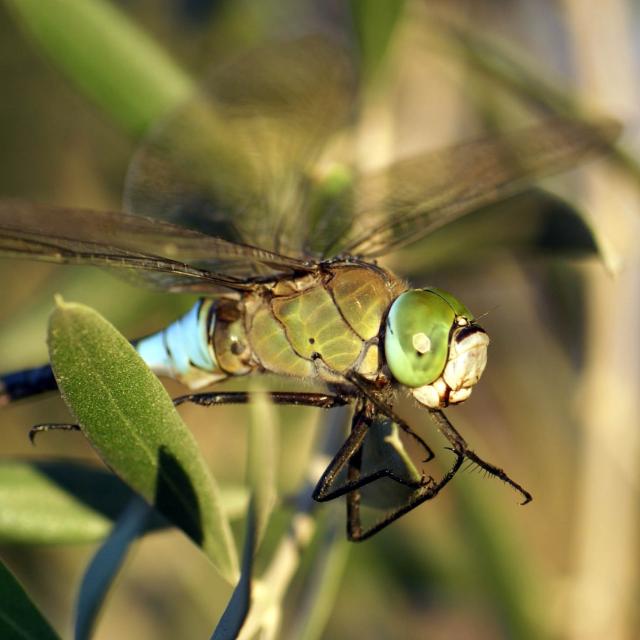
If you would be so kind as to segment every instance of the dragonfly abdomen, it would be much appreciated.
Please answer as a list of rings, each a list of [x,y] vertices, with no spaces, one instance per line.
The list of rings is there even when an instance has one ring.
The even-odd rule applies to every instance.
[[[221,368],[212,345],[216,322],[215,300],[201,299],[183,316],[163,330],[134,342],[135,348],[146,363],[156,374],[170,377],[180,381],[192,388],[198,388],[225,378],[230,374]],[[10,373],[0,376],[0,405],[48,391],[55,390],[57,386],[51,366],[47,365]]]
[[[197,388],[225,378],[227,374],[220,368],[212,343],[212,335],[215,325],[214,300],[201,299],[184,315],[161,331],[141,339],[135,343],[136,350],[149,367],[158,375],[165,376],[178,380],[192,388]]]
[[[158,375],[176,379],[192,389],[197,389],[235,375],[245,375],[257,366],[252,358],[245,332],[244,305],[234,297],[209,298],[202,298],[184,315],[161,331],[139,340],[135,344],[138,353],[152,370]]]
[[[16,400],[32,396],[43,392],[55,390],[57,386],[51,367],[49,364],[11,373],[0,376],[0,406]]]

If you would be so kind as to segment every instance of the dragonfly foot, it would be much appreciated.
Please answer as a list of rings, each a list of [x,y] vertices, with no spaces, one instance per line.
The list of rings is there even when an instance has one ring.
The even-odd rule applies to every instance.
[[[430,475],[425,475],[423,472],[422,475],[420,482],[420,486],[423,487],[429,487],[435,485],[436,483],[435,479]]]
[[[50,423],[46,424],[34,425],[29,431],[28,437],[32,445],[35,445],[35,439],[38,434],[49,431],[81,431],[80,426],[76,424],[58,423]]]
[[[520,505],[523,506],[527,504],[532,501],[533,497],[529,492],[523,489],[522,488],[522,493],[524,498]]]

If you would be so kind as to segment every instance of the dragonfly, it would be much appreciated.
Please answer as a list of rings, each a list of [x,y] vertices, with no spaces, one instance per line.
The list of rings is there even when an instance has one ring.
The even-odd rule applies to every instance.
[[[407,281],[379,263],[379,259],[412,245],[481,207],[509,198],[540,178],[560,172],[606,150],[616,133],[610,121],[586,122],[556,116],[507,134],[476,139],[443,150],[413,155],[376,170],[359,172],[355,163],[326,163],[327,147],[353,124],[354,82],[350,64],[332,47],[310,42],[255,52],[215,73],[200,96],[156,129],[133,159],[125,190],[125,211],[99,211],[46,206],[23,201],[0,200],[0,256],[66,264],[86,264],[107,268],[139,283],[169,292],[198,294],[198,300],[188,312],[164,329],[133,342],[139,355],[155,373],[184,383],[191,393],[174,400],[208,406],[251,402],[249,392],[215,390],[216,383],[239,376],[270,374],[322,384],[322,391],[272,391],[273,403],[327,408],[352,406],[350,432],[313,489],[313,499],[323,502],[346,495],[348,539],[356,541],[367,539],[419,505],[437,496],[467,461],[512,487],[527,504],[533,496],[502,469],[477,455],[443,411],[467,400],[486,367],[489,338],[470,310],[452,294],[435,286],[412,288]],[[435,455],[429,444],[394,410],[398,398],[407,398],[423,410],[450,444],[454,463],[441,477],[402,474],[390,463],[368,470],[362,459],[366,436],[383,423],[391,423],[420,450],[425,465]],[[0,404],[57,388],[50,365],[0,375]],[[369,523],[362,516],[362,491],[384,481],[404,489],[403,499]]]

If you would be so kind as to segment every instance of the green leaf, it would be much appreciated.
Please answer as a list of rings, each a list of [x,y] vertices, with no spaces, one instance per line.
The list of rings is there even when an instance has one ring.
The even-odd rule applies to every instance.
[[[243,547],[242,566],[240,578],[226,608],[213,633],[212,640],[236,640],[248,614],[251,602],[251,589],[253,566],[253,560],[258,540],[258,524],[255,500],[251,498],[247,512],[245,539]]]
[[[252,396],[247,458],[248,482],[252,496],[247,511],[245,540],[244,544],[241,575],[227,607],[212,636],[212,640],[236,639],[250,610],[253,564],[253,560],[261,537],[265,529],[276,498],[275,477],[277,429],[273,405],[265,394],[256,391]]]
[[[84,0],[80,2],[61,2],[57,0],[4,0],[28,33],[59,68],[83,91],[127,130],[137,136],[145,132],[151,124],[186,100],[193,92],[194,87],[190,79],[156,43],[133,23],[111,3],[104,0]]]
[[[255,393],[252,397],[249,430],[247,462],[248,482],[250,493],[254,496],[257,536],[258,542],[264,533],[276,499],[276,466],[277,418],[275,414],[273,405],[265,394]]]
[[[131,489],[112,473],[84,464],[54,461],[28,462],[6,460],[0,462],[0,542],[14,544],[60,544],[97,542],[105,538],[116,520],[133,496]],[[226,516],[231,519],[245,517],[248,500],[248,491],[243,485],[220,486],[220,502]],[[149,522],[148,531],[167,526],[166,521],[158,515]]]
[[[358,40],[364,73],[369,77],[374,74],[383,61],[394,31],[404,10],[405,1],[401,0],[378,0],[374,3],[367,0],[351,0],[350,5],[354,26]]]
[[[236,581],[238,562],[229,524],[222,510],[218,488],[207,467],[191,434],[178,415],[171,400],[157,378],[147,367],[127,340],[96,312],[82,305],[65,303],[59,300],[51,317],[48,336],[51,364],[62,395],[89,441],[106,464],[172,522],[183,529],[206,553],[223,577],[230,581]]]
[[[40,612],[19,583],[3,563],[0,563],[0,637],[4,640],[55,640],[59,637]]]
[[[4,542],[26,544],[49,544],[94,542],[103,539],[108,533],[114,520],[131,498],[131,490],[114,475],[87,465],[52,462],[30,463],[6,460],[0,464],[0,540]]]
[[[320,531],[318,544],[311,548],[310,566],[304,586],[302,596],[296,606],[296,616],[292,622],[293,632],[290,636],[302,640],[317,640],[323,637],[340,589],[346,570],[349,553],[353,546],[344,537],[343,526],[337,526],[333,519],[327,529]]]
[[[94,556],[84,575],[79,592],[75,628],[75,640],[89,639],[92,635],[99,610],[118,571],[122,565],[131,545],[144,531],[153,512],[152,508],[138,496],[134,496],[114,527],[110,535]]]

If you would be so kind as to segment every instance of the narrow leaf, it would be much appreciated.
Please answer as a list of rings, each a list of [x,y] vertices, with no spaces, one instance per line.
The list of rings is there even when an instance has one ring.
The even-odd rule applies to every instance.
[[[58,302],[49,324],[49,346],[51,363],[62,395],[89,441],[106,464],[172,522],[183,529],[206,553],[223,576],[230,581],[235,581],[238,563],[229,524],[222,510],[218,488],[207,467],[192,436],[180,418],[162,385],[147,367],[127,340],[96,312],[82,305]]]
[[[258,542],[264,533],[276,499],[276,466],[277,418],[275,414],[273,405],[264,394],[256,393],[252,398],[249,428],[247,466],[249,491],[254,496],[257,536]]]
[[[115,577],[125,559],[131,545],[144,531],[153,512],[153,508],[138,496],[134,496],[114,527],[110,535],[94,556],[85,573],[80,587],[77,608],[75,628],[75,640],[89,640],[92,634],[100,608]]]
[[[126,505],[132,494],[130,489],[118,478],[112,474],[86,465],[55,462],[30,463],[6,460],[0,464],[0,541],[23,544],[49,544],[94,542],[102,539],[108,534],[113,521]]]
[[[3,563],[0,563],[0,637],[4,640],[55,640],[59,637],[46,620],[19,583]]]
[[[0,542],[14,544],[79,544],[101,541],[108,535],[114,523],[133,496],[131,489],[112,473],[85,464],[55,461],[28,462],[7,460],[0,463]],[[220,503],[228,519],[245,518],[248,501],[248,492],[245,486],[238,485],[220,486]],[[166,520],[157,514],[149,521],[147,530],[151,531],[167,526]]]
[[[265,529],[276,498],[275,477],[277,428],[273,405],[264,394],[258,392],[252,397],[249,431],[247,459],[248,482],[252,497],[247,511],[245,539],[243,553],[241,576],[226,609],[215,630],[212,640],[235,639],[242,627],[250,609],[253,561],[259,541]]]
[[[241,575],[228,604],[212,635],[212,640],[236,640],[248,614],[251,602],[251,587],[253,567],[253,560],[257,543],[257,516],[254,499],[250,499],[247,515],[245,538],[243,549]]]
[[[303,595],[296,607],[296,618],[293,622],[294,633],[289,636],[301,640],[317,640],[322,638],[338,595],[339,590],[345,574],[349,552],[354,547],[344,538],[343,527],[337,527],[332,521],[330,530],[324,532],[321,541],[313,551],[309,573],[309,578],[306,582]]]
[[[57,0],[4,0],[7,5],[29,34],[58,67],[85,93],[127,130],[136,135],[142,134],[151,124],[186,100],[193,93],[193,86],[189,78],[159,46],[111,3],[104,0],[90,0],[79,2],[61,2]]]
[[[381,64],[385,56],[394,31],[403,13],[405,4],[404,0],[379,0],[374,3],[363,0],[351,0],[349,4],[353,18],[353,22],[357,37],[364,71],[367,76],[373,75]]]

